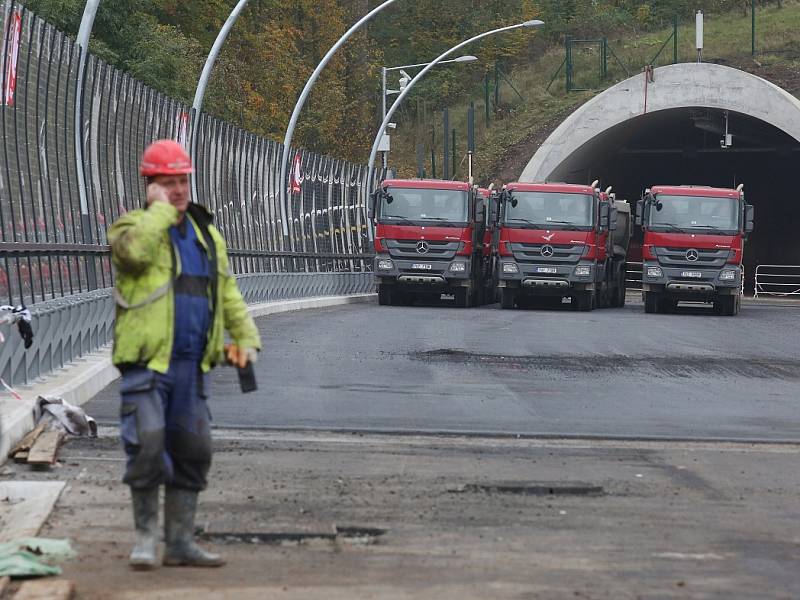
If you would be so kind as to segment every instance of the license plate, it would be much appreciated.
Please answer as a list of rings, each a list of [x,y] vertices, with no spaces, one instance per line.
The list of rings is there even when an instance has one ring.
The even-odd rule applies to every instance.
[[[411,268],[414,270],[431,270],[432,268],[432,264],[424,263],[414,263]]]
[[[693,271],[686,271],[682,272],[681,276],[685,278],[702,278],[703,274],[701,272]]]
[[[557,268],[551,267],[538,267],[537,269],[537,273],[548,274],[557,274],[558,272]]]

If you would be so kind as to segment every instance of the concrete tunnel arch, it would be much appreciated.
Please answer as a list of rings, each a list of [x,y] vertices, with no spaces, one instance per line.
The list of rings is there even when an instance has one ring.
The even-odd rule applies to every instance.
[[[643,72],[604,91],[577,109],[547,138],[520,175],[520,182],[561,181],[586,184],[595,179],[614,187],[620,197],[635,201],[645,187],[661,184],[687,184],[731,187],[744,182],[747,200],[757,207],[756,230],[748,244],[745,261],[751,272],[755,264],[800,264],[800,243],[796,234],[800,226],[800,101],[785,90],[764,79],[741,70],[714,64],[686,63],[654,69],[651,82]],[[726,126],[733,137],[732,147],[721,148]]]

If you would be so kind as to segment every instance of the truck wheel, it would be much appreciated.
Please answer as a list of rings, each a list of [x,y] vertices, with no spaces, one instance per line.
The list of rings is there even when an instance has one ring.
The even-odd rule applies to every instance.
[[[516,296],[515,292],[508,288],[500,288],[500,303],[502,309],[513,309],[515,304]]]
[[[387,306],[391,305],[392,301],[392,291],[390,287],[383,285],[378,285],[378,302],[380,306]]]
[[[644,300],[645,312],[650,314],[658,313],[662,303],[659,294],[652,292],[644,292]]]
[[[740,303],[740,296],[736,295],[728,295],[726,296],[720,296],[714,304],[715,308],[720,315],[727,316],[735,316],[739,313]]]
[[[454,292],[455,303],[456,307],[461,308],[469,308],[471,305],[471,294],[469,288],[457,288]]]
[[[581,292],[575,295],[574,299],[576,304],[577,311],[587,312],[592,311],[596,306],[596,295],[592,290],[587,292]]]

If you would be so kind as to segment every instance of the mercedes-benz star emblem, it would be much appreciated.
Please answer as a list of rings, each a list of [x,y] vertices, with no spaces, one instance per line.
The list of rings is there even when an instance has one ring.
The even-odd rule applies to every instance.
[[[548,258],[553,256],[554,254],[554,249],[551,245],[546,245],[542,247],[540,252],[542,256]]]
[[[686,259],[691,262],[695,262],[699,260],[699,253],[696,249],[691,249],[686,252]]]
[[[429,250],[429,246],[428,242],[424,241],[421,241],[417,243],[416,250],[418,254],[427,254]]]

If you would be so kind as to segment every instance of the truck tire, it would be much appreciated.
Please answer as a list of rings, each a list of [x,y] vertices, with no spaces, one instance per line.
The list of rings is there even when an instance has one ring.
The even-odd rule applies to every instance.
[[[461,287],[455,289],[454,293],[455,305],[458,308],[469,308],[471,305],[472,295],[469,289]]]
[[[616,285],[613,296],[613,307],[618,308],[623,308],[626,303],[626,268],[624,263],[619,265],[616,281]]]
[[[502,309],[513,309],[515,304],[516,298],[516,293],[512,290],[508,288],[500,288],[500,304]]]
[[[654,292],[644,292],[644,302],[645,312],[649,314],[654,314],[659,312],[662,304],[661,299],[659,294]]]
[[[383,285],[378,285],[378,302],[380,306],[390,306],[392,302],[392,291],[390,287]]]
[[[574,299],[577,311],[586,312],[591,312],[596,306],[596,294],[592,291],[585,292],[580,292],[575,295]]]
[[[739,312],[741,299],[739,295],[727,295],[725,296],[719,296],[714,304],[716,311],[723,316],[736,316]]]

